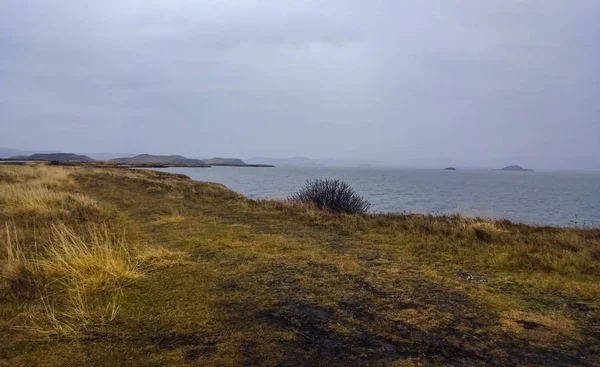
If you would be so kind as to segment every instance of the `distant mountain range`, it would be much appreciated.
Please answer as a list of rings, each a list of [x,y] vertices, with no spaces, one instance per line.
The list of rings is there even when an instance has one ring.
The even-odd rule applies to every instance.
[[[492,169],[506,166],[516,161],[523,167],[533,167],[538,170],[600,171],[600,156],[596,157],[540,157],[518,156],[482,160],[468,159],[454,159],[450,157],[416,158],[411,154],[393,153],[366,156],[362,159],[313,159],[299,156],[287,158],[280,158],[259,156],[245,160],[245,165],[304,166],[320,166],[361,167],[369,166],[376,167],[432,168],[455,167],[461,169]],[[198,164],[198,160],[210,165],[244,165],[244,161],[237,158],[207,158],[203,157],[189,158],[182,156],[155,156],[159,157],[173,157],[172,159],[185,159],[171,164]],[[80,153],[79,155],[95,160],[102,161],[119,160],[136,157],[134,153]],[[6,158],[18,156],[29,156],[33,154],[50,154],[61,153],[57,151],[29,151],[0,147],[0,158]]]
[[[86,155],[94,159],[94,160],[103,161],[108,161],[112,159],[119,158],[128,158],[136,156],[138,154],[130,153],[83,153]]]
[[[72,162],[91,162],[95,160],[85,155],[80,155],[72,153],[37,153],[29,155],[19,155],[8,158],[11,160],[20,161],[49,161]]]
[[[179,155],[155,155],[145,154],[105,159],[94,159],[87,155],[81,155],[73,153],[40,153],[26,154],[22,151],[12,149],[0,148],[0,158],[16,161],[48,161],[71,162],[82,162],[105,161],[116,163],[133,164],[156,164],[201,166],[199,165],[216,166],[248,166],[245,162],[237,158],[224,158],[218,157],[206,159],[195,159],[189,158]],[[113,154],[107,154],[98,153],[94,156],[110,157]]]
[[[0,147],[0,158],[8,158],[16,156],[28,156],[34,154],[45,154],[62,153],[59,151],[34,151],[22,150]],[[99,161],[107,161],[115,158],[128,157],[132,157],[136,155],[132,153],[82,153],[80,154]]]
[[[124,157],[111,159],[110,162],[125,163],[151,163],[174,164],[206,164],[203,160],[194,159],[190,159],[180,155],[158,155],[142,154],[132,157]]]
[[[239,158],[222,158],[218,157],[207,159],[195,159],[189,158],[179,155],[158,155],[143,154],[132,157],[128,157],[111,159],[110,162],[125,163],[155,163],[166,164],[189,165],[224,165],[243,166],[247,164]]]
[[[27,155],[42,153],[40,154],[59,153],[61,152],[57,151],[28,151],[15,149],[0,147],[0,158],[7,158],[15,156],[29,156]]]

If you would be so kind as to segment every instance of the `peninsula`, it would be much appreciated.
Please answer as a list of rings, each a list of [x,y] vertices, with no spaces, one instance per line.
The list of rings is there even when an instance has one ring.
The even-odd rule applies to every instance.
[[[189,158],[179,155],[160,155],[142,154],[132,157],[115,158],[107,161],[101,160],[95,160],[87,156],[73,153],[38,153],[26,156],[22,155],[15,156],[0,160],[5,161],[52,162],[58,164],[78,164],[87,163],[93,165],[124,167],[143,167],[150,168],[154,167],[158,168],[171,167],[202,167],[221,166],[244,167],[274,167],[273,165],[263,164],[247,164],[239,158],[222,158],[218,157],[206,159],[197,159]]]

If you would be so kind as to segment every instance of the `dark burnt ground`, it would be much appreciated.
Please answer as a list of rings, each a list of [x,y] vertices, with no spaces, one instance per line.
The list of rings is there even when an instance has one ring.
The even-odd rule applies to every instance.
[[[379,289],[367,280],[354,277],[346,277],[337,287],[344,295],[343,299],[332,302],[337,297],[333,295],[323,302],[308,301],[311,297],[282,267],[269,269],[270,273],[281,271],[280,282],[267,282],[272,293],[278,295],[279,300],[266,308],[251,302],[240,301],[223,305],[223,317],[231,324],[253,327],[258,323],[266,325],[268,329],[292,333],[295,337],[286,340],[270,339],[268,343],[284,352],[277,366],[313,366],[382,365],[399,362],[454,366],[479,365],[496,365],[593,366],[599,362],[598,357],[586,344],[574,341],[556,345],[540,345],[500,331],[500,316],[473,301],[466,295],[426,280],[418,276],[410,280],[410,284],[404,284],[402,291],[397,293]],[[435,317],[438,313],[445,320],[425,328],[421,325],[387,317],[390,310],[413,311]],[[526,320],[516,320],[525,329],[543,330],[546,325]],[[258,352],[254,349],[244,349],[245,365],[261,365],[251,357]],[[313,273],[324,272],[321,268]]]

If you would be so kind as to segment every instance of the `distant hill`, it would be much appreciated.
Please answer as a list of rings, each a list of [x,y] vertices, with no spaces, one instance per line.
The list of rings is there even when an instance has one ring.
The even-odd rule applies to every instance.
[[[112,159],[121,158],[128,158],[136,156],[138,154],[128,153],[82,153],[96,160],[103,161],[108,161]]]
[[[507,166],[501,169],[503,171],[534,171],[531,169],[525,169],[522,167],[518,165],[510,165],[512,166]]]
[[[246,163],[240,159],[236,158],[224,158],[217,157],[213,158],[201,160],[206,164],[213,165],[246,165]]]
[[[41,154],[60,153],[59,151],[47,150],[46,151],[42,150],[37,151],[23,150],[8,148],[4,147],[0,147],[0,158],[8,158],[16,156],[27,156],[40,153]]]
[[[79,155],[72,153],[36,153],[28,156],[24,155],[15,156],[8,158],[11,160],[36,161],[42,161],[79,162],[90,162],[95,160],[85,155]]]
[[[188,165],[207,165],[207,163],[203,160],[187,158],[183,157],[185,158],[177,158],[165,163],[175,164]]]
[[[219,157],[207,159],[193,159],[178,155],[158,155],[143,154],[132,157],[124,157],[112,159],[109,161],[117,163],[127,163],[131,164],[148,163],[172,164],[183,165],[246,165],[245,162],[240,159],[234,158],[219,158]]]
[[[203,160],[194,159],[190,159],[180,155],[158,155],[142,154],[132,157],[124,157],[112,159],[109,161],[119,163],[153,163],[176,164],[204,164]]]

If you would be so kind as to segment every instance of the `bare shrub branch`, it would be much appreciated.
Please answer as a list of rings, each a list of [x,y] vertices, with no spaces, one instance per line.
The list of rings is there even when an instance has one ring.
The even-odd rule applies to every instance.
[[[351,214],[355,213],[364,214],[369,210],[370,206],[369,202],[357,194],[349,184],[343,181],[335,179],[316,179],[307,181],[305,187],[288,198],[294,201],[313,204],[320,210],[328,210],[337,213],[347,213]]]

